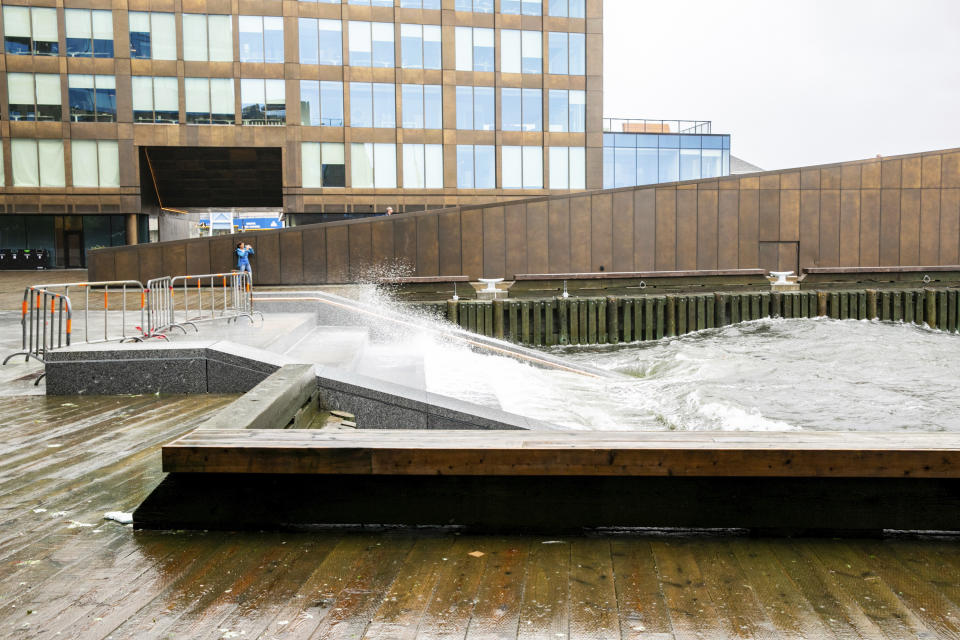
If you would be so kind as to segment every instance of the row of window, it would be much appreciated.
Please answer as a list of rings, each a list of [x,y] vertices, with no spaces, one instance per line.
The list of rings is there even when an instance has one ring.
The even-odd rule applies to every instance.
[[[29,121],[62,121],[61,78],[56,74],[7,73],[10,119]],[[189,124],[234,124],[234,78],[184,78],[185,122]],[[69,120],[76,122],[114,122],[117,118],[115,77],[106,75],[68,74]],[[133,121],[141,123],[179,123],[179,87],[177,77],[132,76],[131,80]],[[249,125],[284,124],[286,120],[286,85],[283,79],[240,78],[242,123]],[[395,84],[352,82],[350,86],[350,127],[397,128]],[[345,125],[343,83],[336,81],[301,81],[300,120],[303,126],[341,126]],[[400,128],[442,129],[442,85],[402,84],[401,89]],[[542,90],[501,87],[502,131],[543,131]],[[456,128],[460,130],[496,130],[495,88],[490,87],[456,86]],[[585,92],[578,90],[548,90],[548,132],[585,132]]]
[[[3,7],[5,51],[10,54],[59,55],[55,8]],[[188,61],[234,61],[232,15],[183,14],[183,60]],[[139,59],[177,60],[175,13],[171,13],[129,11],[131,57]],[[66,9],[67,56],[113,57],[113,35],[111,11]],[[348,59],[351,66],[391,68],[395,66],[394,23],[348,21]],[[284,63],[283,19],[279,17],[242,15],[238,17],[240,62]],[[343,66],[342,21],[301,17],[299,21],[299,63]],[[441,69],[442,48],[441,27],[434,25],[400,24],[400,68]],[[501,30],[501,72],[543,74],[543,35],[541,31]],[[495,30],[487,28],[457,27],[455,31],[455,64],[458,71],[495,71]],[[585,75],[585,35],[581,33],[547,32],[548,74]]]
[[[585,0],[501,0],[500,13],[505,14],[516,14],[538,16],[543,14],[543,4],[547,5],[547,15],[557,17],[585,18]],[[494,13],[494,0],[455,0],[455,11],[485,13]],[[400,0],[400,8],[409,8],[441,10],[441,0]],[[356,5],[394,7],[394,0],[346,0],[346,4]],[[341,0],[300,0],[332,4],[341,4]]]
[[[13,187],[65,187],[64,140],[11,139]],[[72,187],[119,187],[119,158],[117,141],[70,140]],[[397,145],[380,143],[354,143],[349,145],[351,157],[351,187],[356,188],[397,188]],[[345,144],[304,142],[301,146],[302,183],[305,188],[346,187]],[[404,188],[430,189],[443,188],[443,147],[438,144],[402,144],[401,148]],[[543,187],[543,148],[536,146],[505,146],[501,148],[502,189],[539,189]],[[496,185],[495,147],[491,145],[458,145],[456,149],[457,187],[463,189],[493,189]],[[585,149],[581,147],[549,147],[549,189],[585,189]],[[3,157],[0,153],[0,187],[4,180]]]
[[[65,187],[64,140],[11,139],[11,153],[12,185],[16,187]],[[72,172],[72,186],[106,188],[119,187],[119,158],[117,141],[71,140],[70,145]],[[4,185],[3,159],[0,153],[0,186]]]
[[[304,188],[346,187],[345,148],[349,145],[351,161],[351,188],[397,188],[397,145],[390,143],[335,143],[303,142],[301,146],[302,183]],[[501,151],[502,189],[543,189],[543,148],[538,146],[502,146]],[[401,144],[404,188],[443,188],[443,146],[438,144]],[[461,189],[496,189],[496,158],[494,145],[456,145],[457,187]],[[581,147],[549,147],[549,189],[585,189],[585,149]]]
[[[603,151],[604,155],[604,188],[614,188],[724,176],[729,174],[729,149],[687,148],[655,148],[605,147]]]

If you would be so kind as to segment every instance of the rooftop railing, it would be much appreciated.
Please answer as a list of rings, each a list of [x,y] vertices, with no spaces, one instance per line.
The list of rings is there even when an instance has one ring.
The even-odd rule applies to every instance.
[[[641,118],[637,119],[631,118],[603,118],[603,131],[610,133],[668,133],[691,134],[711,134],[712,121],[651,119]]]

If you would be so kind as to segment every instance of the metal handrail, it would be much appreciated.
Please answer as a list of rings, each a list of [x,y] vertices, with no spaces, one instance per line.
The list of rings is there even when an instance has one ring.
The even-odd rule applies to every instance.
[[[186,333],[186,327],[192,327],[196,332],[198,323],[220,320],[234,321],[242,317],[248,318],[253,323],[255,314],[263,316],[253,310],[252,278],[248,272],[225,272],[219,273],[156,278],[147,282],[147,337],[164,337],[163,332],[176,328]]]
[[[647,133],[670,134],[710,134],[712,129],[712,121],[676,119],[626,118],[603,118],[603,133]],[[641,125],[643,130],[627,131],[626,125]]]

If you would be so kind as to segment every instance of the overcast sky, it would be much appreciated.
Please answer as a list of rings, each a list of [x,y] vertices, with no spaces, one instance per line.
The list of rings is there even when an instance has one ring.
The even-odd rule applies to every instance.
[[[621,117],[682,118],[712,120],[714,133],[730,133],[733,154],[768,170],[960,146],[960,0],[792,0],[604,0],[604,116]]]

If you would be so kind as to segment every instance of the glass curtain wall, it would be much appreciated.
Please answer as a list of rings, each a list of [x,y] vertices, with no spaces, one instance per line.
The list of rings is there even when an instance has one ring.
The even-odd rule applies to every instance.
[[[729,174],[730,139],[729,135],[645,134],[605,133],[604,138],[604,189],[725,176]]]

